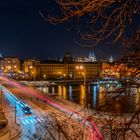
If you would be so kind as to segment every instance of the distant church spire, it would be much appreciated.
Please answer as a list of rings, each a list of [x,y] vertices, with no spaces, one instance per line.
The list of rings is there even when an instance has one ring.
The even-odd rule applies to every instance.
[[[2,58],[2,54],[0,52],[0,58]]]
[[[112,55],[109,60],[110,63],[114,63],[112,62],[114,61]]]
[[[89,53],[89,61],[91,62],[95,62],[96,60],[95,53],[94,55],[94,50],[92,48]]]

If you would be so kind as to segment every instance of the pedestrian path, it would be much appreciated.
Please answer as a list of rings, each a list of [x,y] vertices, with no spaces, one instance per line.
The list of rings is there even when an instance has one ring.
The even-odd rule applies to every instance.
[[[15,122],[15,118],[16,120],[15,115],[14,108],[13,107],[8,105],[8,101],[7,103],[4,99],[3,101],[3,110],[5,114],[8,121],[8,125],[10,130],[10,135],[11,139],[15,138],[21,131],[21,129],[20,125]]]

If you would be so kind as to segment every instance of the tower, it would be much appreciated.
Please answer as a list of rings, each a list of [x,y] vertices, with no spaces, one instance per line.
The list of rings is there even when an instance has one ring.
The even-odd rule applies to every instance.
[[[113,60],[114,62],[112,55],[109,59],[109,62],[112,63],[113,63]]]
[[[2,54],[0,52],[0,59],[2,59]]]
[[[94,55],[94,50],[93,49],[89,51],[89,62],[95,62],[96,60],[95,53]]]

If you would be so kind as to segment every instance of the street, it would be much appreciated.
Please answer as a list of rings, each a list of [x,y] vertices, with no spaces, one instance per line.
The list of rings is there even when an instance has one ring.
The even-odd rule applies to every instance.
[[[36,101],[35,102],[36,98],[34,98],[28,93],[24,93],[26,92],[14,86],[7,84],[3,85],[19,99],[22,101],[26,102],[31,108],[32,110],[32,115],[30,116],[25,116],[22,112],[17,109],[16,116],[16,121],[21,124],[22,129],[22,133],[21,134],[18,138],[19,140],[23,140],[28,139],[26,140],[34,139],[38,140],[39,139],[47,139],[47,136],[50,140],[53,139],[64,139],[64,140],[68,137],[71,137],[71,139],[78,136],[75,136],[80,134],[78,133],[82,133],[82,135],[78,138],[76,138],[80,140],[82,136],[82,140],[87,139],[87,132],[84,125],[73,119],[69,116],[55,108],[52,107],[47,104],[44,103],[41,104],[40,101]],[[42,109],[42,104],[43,104],[43,108]],[[15,109],[13,108],[11,107],[11,109]]]

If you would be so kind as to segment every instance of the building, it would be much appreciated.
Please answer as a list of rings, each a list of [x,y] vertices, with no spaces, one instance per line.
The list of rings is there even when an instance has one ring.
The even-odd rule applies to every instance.
[[[0,52],[0,58],[3,58],[2,54]]]
[[[92,79],[98,76],[102,69],[102,63],[100,62],[74,62],[72,57],[70,53],[66,53],[64,56],[63,61],[52,61],[54,60],[44,62],[36,65],[36,78],[39,79],[79,79],[83,78],[84,71],[82,70],[78,70],[77,71],[76,66],[83,66],[85,68],[86,74],[86,78],[88,79]]]
[[[36,66],[36,72],[37,70],[36,75],[37,79],[78,79],[83,77],[83,71],[80,71],[76,70],[76,66],[83,66],[85,68],[86,72],[86,78],[88,79],[92,79],[98,76],[101,71],[102,67],[102,63],[96,62],[97,63],[92,63],[88,62],[82,63],[75,62],[71,63],[55,62],[49,62],[45,63],[41,63],[37,65]]]
[[[3,60],[0,60],[0,73],[2,73],[4,68],[3,67]]]
[[[20,69],[20,62],[18,58],[16,57],[5,57],[3,60],[3,69],[4,73],[5,73],[11,76],[11,77],[15,77],[18,73]]]
[[[95,62],[96,60],[95,53],[94,55],[94,50],[92,48],[89,52],[89,62]]]
[[[109,62],[112,63],[113,63],[113,60],[114,62],[112,55],[109,59]]]
[[[27,59],[23,61],[22,66],[22,72],[25,78],[28,79],[33,79],[36,74],[36,65],[41,63],[40,62],[39,60],[31,59]]]
[[[96,62],[97,60],[93,49],[90,49],[89,51],[89,55],[86,57],[77,57],[79,58],[75,61],[80,62]]]
[[[99,77],[100,74],[102,70],[102,63],[100,62],[93,62],[95,63],[91,62],[86,62],[82,63],[75,63],[74,65],[74,71],[75,79],[79,79],[80,78],[81,79],[86,72],[86,79],[93,79]],[[85,68],[84,69],[80,69],[82,70],[78,69],[75,69],[77,66],[81,66]]]
[[[0,71],[3,72],[3,61],[2,54],[0,54]]]

